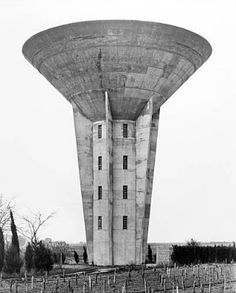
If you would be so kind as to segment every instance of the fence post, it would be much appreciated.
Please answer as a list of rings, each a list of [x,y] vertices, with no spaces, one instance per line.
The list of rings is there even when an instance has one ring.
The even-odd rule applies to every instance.
[[[193,293],[195,293],[195,287],[196,283],[194,279],[193,284]]]
[[[76,273],[75,277],[76,275],[76,285],[78,285],[78,274]]]
[[[12,279],[10,283],[10,289],[9,287],[10,291],[11,292],[12,292],[12,288],[14,281]]]
[[[144,280],[144,289],[145,293],[147,293],[147,282],[145,278]]]
[[[178,285],[176,285],[176,293],[179,293]]]
[[[182,275],[181,279],[182,283],[182,289],[185,290],[184,277]]]
[[[205,292],[204,291],[204,288],[202,283],[200,283],[200,289],[201,293]]]
[[[89,290],[92,291],[92,280],[90,274],[89,277]]]
[[[31,279],[31,288],[33,291],[34,287],[34,276],[32,276]]]
[[[55,292],[57,293],[59,288],[59,279],[57,279],[56,284]]]
[[[109,275],[107,275],[107,287],[109,290],[110,286],[110,282]]]
[[[131,281],[131,272],[129,267],[128,274],[128,280]]]

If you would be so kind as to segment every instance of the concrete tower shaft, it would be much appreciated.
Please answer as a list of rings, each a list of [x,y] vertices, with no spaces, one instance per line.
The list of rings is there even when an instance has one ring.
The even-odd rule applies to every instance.
[[[160,106],[207,60],[211,53],[211,47],[205,39],[194,33],[174,26],[149,22],[122,20],[108,20],[74,23],[50,29],[33,36],[23,45],[23,53],[30,63],[54,85],[73,106],[83,204],[89,260],[99,265],[119,265],[131,263],[141,264],[145,259],[145,250],[147,239],[150,210]]]
[[[139,264],[145,262],[145,250],[147,239],[150,211],[153,178],[159,117],[159,109],[153,96],[147,103],[136,121],[128,120],[113,120],[110,109],[108,94],[104,94],[106,119],[101,121],[93,122],[85,117],[74,104],[74,114],[80,174],[80,178],[86,229],[87,243],[90,259],[94,264],[105,265],[120,265],[132,263]],[[127,217],[127,227],[124,227],[124,217]]]

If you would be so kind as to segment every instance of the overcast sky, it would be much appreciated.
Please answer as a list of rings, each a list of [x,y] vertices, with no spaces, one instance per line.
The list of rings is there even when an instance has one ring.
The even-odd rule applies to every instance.
[[[185,241],[191,238],[201,241],[236,241],[236,72],[236,0],[230,0],[118,0],[76,0],[0,0],[0,142],[0,192],[7,198],[14,198],[18,215],[27,214],[31,211],[39,210],[47,212],[56,211],[56,215],[42,231],[41,238],[50,237],[54,240],[65,240],[69,242],[77,242],[85,240],[83,217],[72,110],[70,105],[24,58],[21,51],[23,43],[33,34],[48,28],[72,22],[102,19],[130,19],[160,22],[182,27],[198,33],[209,41],[213,49],[212,55],[206,63],[162,106],[157,148],[157,152],[149,232],[149,241],[163,242],[174,241]]]

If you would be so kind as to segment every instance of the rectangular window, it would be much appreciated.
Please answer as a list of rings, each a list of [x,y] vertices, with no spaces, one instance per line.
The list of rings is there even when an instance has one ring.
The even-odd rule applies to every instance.
[[[123,185],[123,199],[127,199],[128,197],[128,186],[127,185]]]
[[[98,229],[102,229],[102,216],[98,216]]]
[[[145,204],[145,213],[144,217],[147,218],[149,218],[150,214],[150,204]]]
[[[98,139],[101,139],[102,137],[102,126],[100,123],[98,126]]]
[[[102,170],[102,156],[98,156],[98,170]]]
[[[126,138],[128,137],[128,124],[123,124],[123,137]]]
[[[102,198],[102,186],[98,186],[98,200],[101,200]]]
[[[127,229],[128,223],[128,217],[127,216],[123,216],[123,229]]]
[[[128,169],[128,157],[129,156],[125,155],[123,157],[123,169]]]

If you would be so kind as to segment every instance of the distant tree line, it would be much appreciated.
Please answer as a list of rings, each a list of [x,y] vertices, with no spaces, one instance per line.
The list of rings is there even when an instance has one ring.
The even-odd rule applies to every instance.
[[[202,263],[229,263],[236,261],[236,249],[235,244],[232,246],[201,246],[197,243],[191,242],[186,245],[182,246],[176,245],[173,246],[173,251],[171,257],[172,262],[181,265],[186,265]]]

